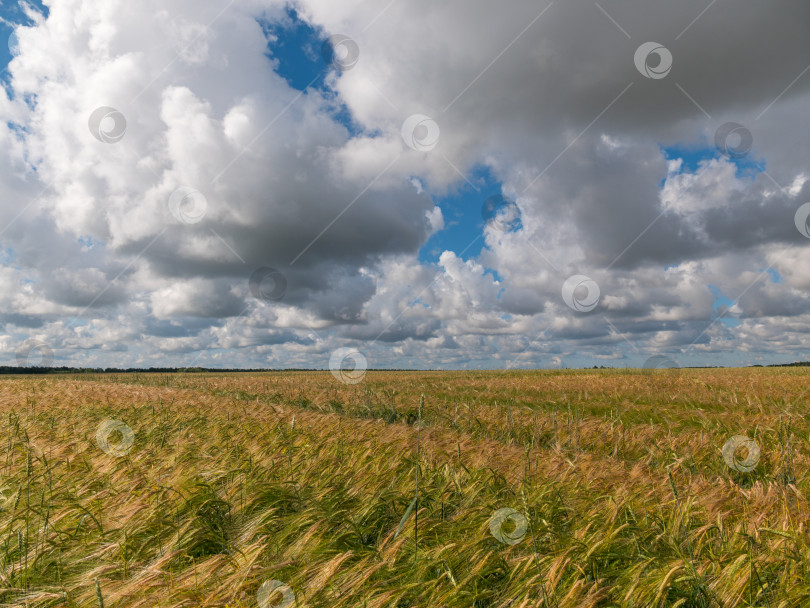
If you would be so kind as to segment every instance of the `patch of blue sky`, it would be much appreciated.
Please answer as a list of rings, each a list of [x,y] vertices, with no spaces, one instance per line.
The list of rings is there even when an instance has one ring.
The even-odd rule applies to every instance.
[[[456,190],[435,200],[435,204],[441,208],[444,219],[444,228],[431,236],[418,253],[420,262],[427,264],[436,262],[444,251],[451,251],[464,261],[478,257],[485,244],[483,233],[485,225],[484,206],[489,197],[501,195],[502,185],[491,173],[488,167],[476,166],[466,177],[466,181],[460,178]]]
[[[776,284],[784,283],[784,279],[778,271],[772,268],[767,269],[767,273],[770,277],[772,282]]]
[[[709,284],[708,286],[713,295],[713,309],[717,315],[722,315],[719,319],[721,323],[722,323],[728,327],[735,327],[740,325],[740,321],[737,319],[728,315],[726,311],[736,304],[736,302],[725,294],[722,291],[718,286]]]
[[[25,26],[32,24],[22,7],[21,2],[1,2],[0,7],[0,69],[2,73],[0,79],[7,83],[8,73],[6,68],[16,53],[16,39],[14,33],[15,28],[21,25]],[[30,5],[47,17],[49,10],[40,0],[27,0]]]
[[[81,244],[83,248],[88,250],[96,248],[101,248],[105,247],[105,243],[89,235],[85,235],[78,238],[77,241]]]
[[[352,137],[359,134],[363,131],[352,117],[348,109],[327,84],[327,76],[335,70],[324,56],[324,45],[328,45],[329,33],[314,28],[302,18],[293,7],[287,6],[283,18],[272,20],[258,20],[268,41],[266,55],[273,62],[276,73],[286,80],[291,87],[300,91],[314,89],[334,103],[332,117],[347,129]]]
[[[697,146],[679,145],[677,146],[661,147],[662,152],[667,160],[674,160],[681,159],[682,163],[679,173],[694,173],[704,164],[715,159],[724,159],[736,165],[736,174],[738,178],[752,178],[766,170],[765,162],[757,158],[751,153],[738,157],[723,154],[720,150],[713,146],[709,147],[702,145]]]
[[[14,264],[17,259],[17,255],[12,248],[8,247],[0,249],[0,265],[5,266],[10,266]]]

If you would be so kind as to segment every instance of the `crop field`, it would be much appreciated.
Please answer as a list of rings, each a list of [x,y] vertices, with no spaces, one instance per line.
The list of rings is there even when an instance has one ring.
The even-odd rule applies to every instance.
[[[0,606],[157,607],[204,606],[257,607],[614,607],[810,606],[810,547],[808,543],[808,372],[800,368],[753,368],[749,369],[512,371],[508,372],[373,372],[355,384],[341,383],[329,372],[126,374],[15,376],[0,380]]]

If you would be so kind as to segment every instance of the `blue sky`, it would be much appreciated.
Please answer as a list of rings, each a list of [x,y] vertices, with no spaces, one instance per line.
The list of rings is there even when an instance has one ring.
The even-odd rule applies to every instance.
[[[31,25],[32,23],[28,18],[18,3],[14,2],[4,1],[0,6],[0,34],[4,42],[0,47],[0,65],[5,68],[12,57],[8,42],[9,38],[13,31],[13,27],[17,25]],[[31,0],[30,4],[37,8],[43,15],[48,16],[48,8],[39,0]]]

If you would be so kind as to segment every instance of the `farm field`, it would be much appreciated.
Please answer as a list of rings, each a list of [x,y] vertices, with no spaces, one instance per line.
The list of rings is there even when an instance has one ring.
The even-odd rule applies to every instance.
[[[810,549],[807,536],[810,372],[801,368],[515,371],[505,372],[369,372],[356,384],[341,383],[329,372],[225,373],[12,376],[0,381],[0,605],[106,607],[255,606],[410,607],[797,607],[810,605]]]

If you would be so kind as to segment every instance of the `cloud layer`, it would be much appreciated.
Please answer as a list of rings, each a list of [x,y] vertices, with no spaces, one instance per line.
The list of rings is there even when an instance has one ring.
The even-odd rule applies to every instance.
[[[318,78],[298,89],[286,78],[292,41],[267,32],[291,26],[291,7],[279,1],[237,0],[226,6],[188,1],[123,3],[115,0],[64,0],[50,4],[47,18],[29,7],[27,25],[16,27],[16,54],[6,70],[0,131],[1,352],[9,364],[27,339],[52,348],[56,364],[123,366],[325,367],[337,347],[360,350],[371,367],[513,367],[599,364],[636,366],[662,352],[683,364],[740,364],[803,359],[808,342],[808,239],[795,222],[797,210],[810,199],[806,165],[810,139],[805,114],[810,95],[810,7],[794,2],[624,1],[496,4],[476,1],[363,3],[302,0],[293,7],[318,37],[300,42]],[[466,237],[485,248],[472,257],[462,244],[426,263],[419,251],[448,225],[440,202],[463,191],[476,204],[464,211],[480,219],[486,196],[476,199],[473,173],[485,169],[510,203]],[[599,287],[596,306],[583,305],[594,292],[581,285],[563,297],[563,285],[578,274]],[[333,54],[322,58],[320,42],[335,34]]]

